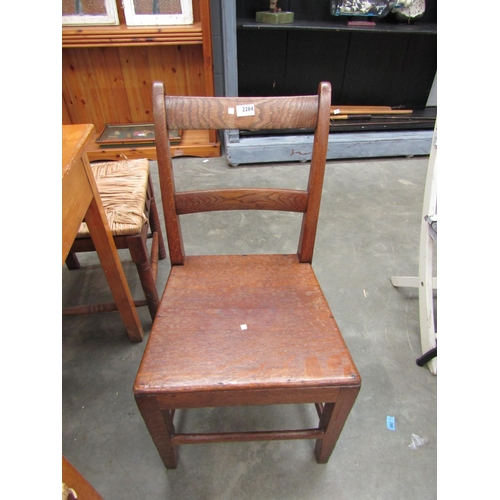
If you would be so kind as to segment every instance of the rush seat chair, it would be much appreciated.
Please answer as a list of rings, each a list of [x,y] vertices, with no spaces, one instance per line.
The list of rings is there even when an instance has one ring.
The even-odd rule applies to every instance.
[[[113,238],[117,249],[128,249],[132,259],[136,266],[145,296],[145,300],[134,300],[136,307],[147,305],[151,318],[155,318],[159,302],[156,284],[158,261],[166,258],[166,250],[162,234],[161,226],[150,176],[149,163],[147,159],[133,159],[92,163],[91,166]],[[72,270],[80,267],[76,253],[96,251],[85,221],[83,222],[66,260],[67,267]],[[63,308],[63,315],[86,314],[97,312],[113,311],[117,309],[115,303],[105,303]],[[148,252],[147,243],[148,237],[153,239],[150,252]]]
[[[327,463],[360,389],[361,379],[311,266],[320,204],[328,143],[331,88],[330,83],[320,83],[318,95],[292,97],[229,98],[165,96],[162,82],[153,84],[153,102],[156,144],[162,199],[171,264],[171,270],[134,384],[134,395],[139,409],[166,468],[177,468],[179,446],[185,444],[284,439],[315,439],[315,455],[317,463]],[[314,130],[313,148],[307,190],[258,188],[226,189],[176,192],[168,135],[169,129],[263,129],[298,128]],[[184,255],[180,220],[186,214],[210,211],[251,209],[299,212],[303,214],[297,254]],[[301,404],[315,404],[319,419],[316,427],[304,429],[256,430],[241,432],[177,433],[174,412],[195,408],[260,405]]]

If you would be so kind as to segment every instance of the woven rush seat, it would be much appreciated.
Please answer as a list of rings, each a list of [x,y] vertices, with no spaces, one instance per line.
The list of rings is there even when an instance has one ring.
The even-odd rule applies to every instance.
[[[109,226],[113,235],[130,235],[139,233],[147,219],[144,213],[149,172],[149,163],[147,159],[102,162],[91,164],[92,169],[104,208]],[[89,237],[89,231],[86,223],[82,221],[77,237]]]
[[[150,175],[149,160],[141,159],[97,162],[91,165],[108,224],[117,249],[129,249],[133,261],[136,265],[146,300],[134,300],[136,306],[148,306],[152,320],[156,316],[159,300],[156,288],[156,281],[158,260],[167,258]],[[80,267],[76,254],[80,252],[96,251],[86,223],[82,222],[66,262],[68,269],[76,269]],[[115,303],[107,303],[67,308],[63,310],[63,315],[84,314],[98,312],[115,311],[117,307]],[[149,237],[153,240],[149,257],[146,242]]]

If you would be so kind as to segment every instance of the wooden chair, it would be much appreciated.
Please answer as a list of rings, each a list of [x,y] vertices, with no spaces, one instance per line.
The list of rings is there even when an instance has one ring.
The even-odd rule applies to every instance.
[[[166,468],[177,467],[177,448],[182,444],[279,439],[316,439],[315,454],[318,463],[327,463],[360,388],[361,379],[311,266],[325,167],[329,129],[330,83],[320,83],[319,95],[298,97],[242,98],[174,97],[164,95],[163,84],[155,82],[153,89],[155,132],[161,189],[172,268],[134,385],[136,402]],[[315,130],[308,188],[304,190],[274,189],[230,189],[176,192],[168,139],[168,129],[259,129],[302,128]],[[186,214],[208,211],[241,209],[278,210],[304,213],[297,255],[274,254],[186,256],[183,249],[180,217]],[[177,409],[212,407],[287,404],[315,403],[319,418],[318,426],[311,429],[197,434],[176,432],[173,415]]]
[[[436,120],[429,158],[424,194],[420,236],[418,276],[391,276],[391,283],[396,287],[405,287],[418,288],[419,306],[420,334],[422,353],[416,361],[417,365],[422,366],[427,365],[433,375],[437,375],[437,345],[436,312],[434,306],[434,290],[437,290],[437,280],[436,271],[433,267],[433,257],[437,243],[437,120]]]
[[[134,300],[136,307],[147,305],[152,319],[155,318],[159,303],[156,282],[158,259],[166,259],[166,252],[152,184],[149,172],[149,163],[147,159],[138,159],[93,163],[91,166],[112,234],[117,249],[128,249],[137,269],[146,300]],[[80,265],[76,254],[82,252],[96,251],[85,222],[83,221],[65,263],[69,269],[78,269]],[[115,302],[71,307],[63,309],[63,315],[86,314],[98,312],[113,311],[117,309]],[[150,255],[148,255],[147,238],[153,238]]]

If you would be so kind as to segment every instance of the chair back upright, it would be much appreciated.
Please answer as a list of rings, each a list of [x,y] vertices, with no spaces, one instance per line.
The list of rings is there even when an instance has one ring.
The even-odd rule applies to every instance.
[[[331,96],[331,85],[327,82],[320,82],[317,95],[277,97],[198,97],[166,96],[162,82],[154,82],[153,87],[153,103],[155,135],[161,192],[171,264],[182,265],[185,257],[179,215],[222,210],[277,210],[303,213],[302,224],[297,253],[300,262],[311,263],[313,254],[323,183],[328,143]],[[213,189],[200,191],[176,192],[168,130],[203,130],[239,129],[253,130],[305,129],[314,131],[314,135],[307,189],[303,190],[268,188]]]

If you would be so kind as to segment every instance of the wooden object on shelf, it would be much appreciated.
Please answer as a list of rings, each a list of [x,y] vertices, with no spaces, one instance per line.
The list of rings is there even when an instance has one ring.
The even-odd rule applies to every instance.
[[[144,123],[142,124],[107,124],[99,137],[95,142],[102,147],[111,146],[115,147],[122,146],[132,147],[143,146],[155,146],[154,127],[154,123]],[[178,130],[169,130],[170,145],[175,145],[181,142],[182,131]]]
[[[82,123],[93,123],[97,130],[102,130],[107,123],[150,123],[152,116],[152,100],[151,89],[154,81],[164,81],[170,95],[213,96],[214,92],[210,6],[209,0],[193,0],[193,25],[127,27],[121,5],[117,4],[121,25],[114,26],[62,27],[62,62],[63,74],[62,97],[63,124]],[[216,131],[207,131],[203,140],[203,148],[196,148],[195,155],[207,149],[213,154],[216,150],[220,156],[219,140]]]
[[[220,142],[211,142],[209,132],[205,130],[184,130],[182,136],[180,143],[171,146],[171,156],[219,157],[221,153],[220,150]],[[150,160],[157,160],[156,146],[140,146],[131,148],[126,146],[120,147],[102,147],[94,141],[98,138],[98,134],[94,134],[94,140],[89,143],[86,151],[90,161],[103,160],[114,160],[140,158],[146,158]]]
[[[110,288],[125,326],[130,341],[142,341],[144,334],[109,226],[85,149],[91,138],[94,131],[94,126],[86,123],[62,126],[62,263],[64,264],[80,227],[81,222],[85,219]]]
[[[389,106],[366,106],[344,105],[332,105],[330,108],[330,114],[331,116],[347,114],[349,115],[360,114],[383,115],[405,115],[414,113],[412,109],[401,109],[393,108]]]

